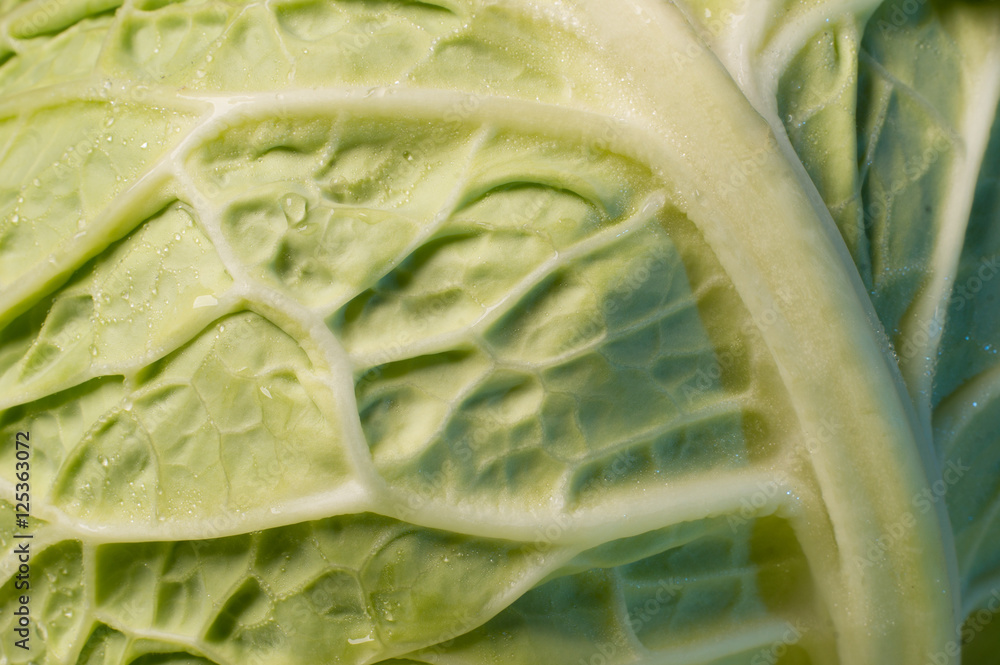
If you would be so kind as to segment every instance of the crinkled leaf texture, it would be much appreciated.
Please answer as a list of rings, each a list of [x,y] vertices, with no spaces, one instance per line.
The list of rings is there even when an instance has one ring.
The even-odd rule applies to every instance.
[[[998,13],[997,3],[745,2],[738,0],[409,1],[351,0],[194,1],[0,0],[0,435],[2,663],[117,665],[288,663],[808,664],[957,663],[959,648],[1000,575],[997,464],[998,222]],[[15,647],[14,440],[31,433],[31,651]],[[964,663],[990,663],[989,628],[965,648]]]

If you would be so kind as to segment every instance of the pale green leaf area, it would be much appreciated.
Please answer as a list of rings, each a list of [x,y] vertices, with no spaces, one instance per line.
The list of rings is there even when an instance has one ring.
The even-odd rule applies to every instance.
[[[0,665],[520,664],[587,665],[986,665],[995,661],[1000,634],[991,621],[1000,592],[1000,120],[1000,5],[970,1],[528,0],[190,0],[0,0],[0,608]],[[15,476],[18,432],[31,432],[29,481]],[[30,484],[28,527],[14,520],[22,482]],[[30,543],[30,588],[18,577],[24,543]],[[23,615],[30,649],[16,644]]]

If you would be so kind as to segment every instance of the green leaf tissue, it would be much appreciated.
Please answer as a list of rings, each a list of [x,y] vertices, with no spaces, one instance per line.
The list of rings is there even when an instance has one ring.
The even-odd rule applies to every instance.
[[[1000,657],[1000,67],[1000,2],[961,0],[0,0],[0,665],[995,665]]]

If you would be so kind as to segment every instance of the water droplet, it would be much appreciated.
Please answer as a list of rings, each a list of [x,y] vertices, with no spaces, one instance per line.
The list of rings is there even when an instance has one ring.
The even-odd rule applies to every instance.
[[[296,225],[300,224],[306,217],[308,210],[308,202],[304,197],[296,193],[288,193],[282,200],[282,208],[289,223]]]

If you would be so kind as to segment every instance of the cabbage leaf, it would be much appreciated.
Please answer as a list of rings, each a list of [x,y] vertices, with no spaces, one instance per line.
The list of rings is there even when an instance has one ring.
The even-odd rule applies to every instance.
[[[492,662],[767,664],[988,663],[998,634],[985,622],[1000,595],[999,286],[1000,6],[992,2],[679,0],[333,1],[0,0],[0,472],[0,662],[104,665],[358,663],[469,665]],[[31,526],[15,527],[17,432],[31,434]],[[30,650],[15,645],[21,594],[30,593]],[[17,550],[31,533],[31,590],[19,590]]]

